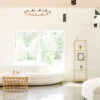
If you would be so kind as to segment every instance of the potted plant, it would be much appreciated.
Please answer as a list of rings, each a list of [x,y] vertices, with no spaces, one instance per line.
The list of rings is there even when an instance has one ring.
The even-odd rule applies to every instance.
[[[80,67],[80,70],[84,69],[83,68],[82,64]]]
[[[79,49],[81,50],[82,46],[83,45],[79,45]]]

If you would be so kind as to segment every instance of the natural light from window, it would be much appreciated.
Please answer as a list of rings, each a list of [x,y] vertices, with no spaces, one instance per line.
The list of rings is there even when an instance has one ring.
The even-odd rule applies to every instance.
[[[32,63],[45,64],[54,66],[57,65],[61,65],[63,63],[64,47],[64,32],[62,31],[40,31],[42,32],[34,31],[17,31],[16,34],[16,62],[19,63],[27,64]]]

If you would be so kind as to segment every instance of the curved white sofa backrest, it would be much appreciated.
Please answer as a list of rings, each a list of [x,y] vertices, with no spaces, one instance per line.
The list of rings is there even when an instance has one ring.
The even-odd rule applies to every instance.
[[[40,73],[44,72],[42,73],[49,71],[48,68],[48,67],[37,65],[33,66],[35,65],[17,65],[15,66],[1,66],[0,69],[0,73],[13,73],[13,71],[16,71],[20,73],[31,73],[42,72]]]
[[[36,65],[37,66],[31,65],[23,65],[19,66],[15,66],[15,70],[19,71],[19,73],[33,73],[42,72],[40,73],[44,72],[43,73],[47,71],[47,68],[42,66]]]
[[[13,73],[15,71],[19,73],[38,73],[36,72],[43,73],[63,73],[63,72],[60,68],[60,71],[58,67],[44,66],[46,65],[42,66],[44,65],[17,65],[15,66],[0,66],[0,73]]]

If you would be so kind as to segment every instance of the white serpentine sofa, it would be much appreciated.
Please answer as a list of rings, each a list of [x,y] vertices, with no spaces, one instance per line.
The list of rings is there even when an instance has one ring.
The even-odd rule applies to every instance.
[[[95,78],[93,79],[87,80],[87,81],[83,83],[82,88],[82,96],[85,97],[86,100],[93,100],[94,98],[94,94],[96,93],[96,90],[99,90],[97,93],[99,93],[100,95],[100,82],[100,78]]]
[[[19,73],[19,77],[20,75],[24,76],[28,76],[28,84],[31,85],[47,85],[59,83],[63,81],[64,79],[64,75],[63,77],[64,73],[62,72],[58,72],[56,68],[55,70],[51,68],[46,66],[46,67],[38,65],[32,66],[34,65],[19,65],[17,66],[8,66],[0,67],[0,82],[2,85],[2,77],[6,75],[7,76],[8,74],[8,76],[14,73],[12,72],[14,71],[18,71]]]

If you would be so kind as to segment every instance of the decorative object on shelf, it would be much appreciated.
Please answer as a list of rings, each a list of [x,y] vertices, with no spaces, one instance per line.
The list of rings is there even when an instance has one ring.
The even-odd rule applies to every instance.
[[[84,66],[81,65],[80,68],[80,70],[82,70]]]
[[[77,53],[77,57],[78,61],[84,61],[84,53]]]
[[[79,45],[79,49],[81,50],[82,46],[83,45]]]
[[[87,66],[88,68],[87,63],[87,40],[79,40],[78,37],[75,41],[74,39],[74,81],[77,82],[82,82],[88,79],[86,78],[88,77],[87,74]]]
[[[41,8],[37,9],[33,8],[35,9],[27,9],[23,12],[27,15],[32,16],[45,16],[50,14],[52,12],[50,10],[46,9],[39,9]]]

